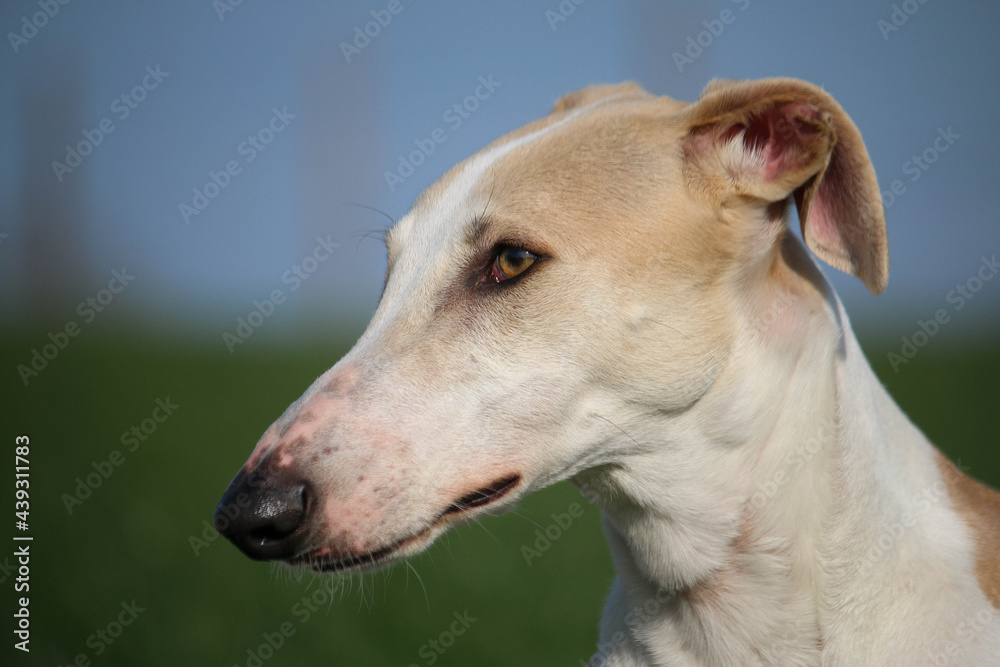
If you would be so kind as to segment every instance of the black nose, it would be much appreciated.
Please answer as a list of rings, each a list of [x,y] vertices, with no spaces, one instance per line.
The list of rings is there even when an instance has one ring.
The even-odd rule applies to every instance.
[[[217,530],[249,557],[256,560],[271,560],[288,558],[295,555],[307,532],[304,528],[310,504],[308,486],[304,483],[283,483],[263,473],[257,472],[247,474],[242,470],[233,480],[217,507],[214,517],[214,524]]]

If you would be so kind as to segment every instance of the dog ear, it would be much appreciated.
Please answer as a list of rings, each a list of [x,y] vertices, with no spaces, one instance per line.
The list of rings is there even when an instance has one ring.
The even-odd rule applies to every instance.
[[[553,108],[551,113],[566,111],[581,107],[606,97],[617,96],[632,96],[637,97],[652,96],[640,86],[632,81],[619,84],[605,84],[589,86],[573,93],[568,94],[559,99]]]
[[[803,236],[810,249],[826,263],[861,279],[874,295],[882,292],[888,281],[888,247],[883,208],[875,173],[857,127],[828,93],[809,83],[792,79],[769,79],[757,81],[712,81],[696,103],[687,108],[689,128],[685,141],[685,168],[690,185],[704,189],[719,202],[732,195],[773,203],[793,195],[799,214]]]

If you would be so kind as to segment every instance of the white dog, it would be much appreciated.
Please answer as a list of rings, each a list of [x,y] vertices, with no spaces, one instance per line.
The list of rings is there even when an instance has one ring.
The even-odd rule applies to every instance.
[[[267,431],[228,491],[217,513],[218,528],[249,556],[329,571],[383,567],[419,552],[450,527],[509,507],[529,492],[568,478],[592,491],[602,511],[617,574],[604,614],[595,665],[999,665],[1000,653],[1000,495],[963,475],[936,450],[885,393],[863,356],[839,300],[786,221],[791,201],[797,206],[805,243],[819,259],[862,280],[877,295],[888,282],[888,251],[879,188],[859,131],[825,91],[799,80],[773,79],[747,82],[715,81],[693,105],[651,95],[632,84],[591,87],[561,99],[551,114],[502,138],[446,173],[388,233],[388,272],[380,304],[365,334],[342,360],[318,379]]]

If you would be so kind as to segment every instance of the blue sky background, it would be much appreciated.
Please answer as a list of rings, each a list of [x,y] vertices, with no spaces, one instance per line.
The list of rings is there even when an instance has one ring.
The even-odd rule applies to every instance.
[[[37,2],[18,0],[0,8],[0,300],[0,331],[28,326],[56,330],[77,316],[76,305],[99,292],[122,266],[137,277],[100,315],[102,326],[125,323],[162,336],[187,336],[222,347],[221,335],[277,287],[288,296],[254,338],[253,345],[362,329],[376,302],[386,262],[380,240],[365,236],[388,222],[367,205],[399,218],[419,192],[451,166],[498,136],[544,114],[561,95],[591,83],[634,79],[653,92],[692,101],[710,79],[794,76],[821,84],[840,101],[864,134],[883,191],[899,179],[907,189],[887,209],[892,267],[889,289],[880,297],[829,269],[858,329],[902,337],[942,307],[953,315],[944,336],[955,340],[976,336],[994,341],[1000,329],[1000,276],[989,282],[957,313],[947,293],[976,274],[983,260],[1000,252],[998,201],[1000,5],[983,2],[701,2],[611,2],[603,0],[484,3],[400,1],[401,10],[348,62],[340,46],[391,4],[387,1],[268,3],[246,0],[220,16],[211,1],[169,3],[69,2],[15,50],[10,37],[41,10]],[[448,137],[403,183],[391,190],[383,175],[438,127]],[[110,117],[116,128],[59,183],[50,164]],[[242,171],[188,224],[177,209],[233,159]],[[281,276],[312,253],[321,235],[341,245],[296,291]],[[251,163],[238,151],[242,141],[267,126],[275,108],[296,116]],[[149,66],[169,73],[123,121],[112,110],[116,98],[140,84]],[[501,83],[456,129],[445,120],[443,112],[473,93],[481,75]],[[906,163],[932,146],[940,130],[959,136],[916,181]],[[702,52],[681,68],[674,61],[701,32]]]

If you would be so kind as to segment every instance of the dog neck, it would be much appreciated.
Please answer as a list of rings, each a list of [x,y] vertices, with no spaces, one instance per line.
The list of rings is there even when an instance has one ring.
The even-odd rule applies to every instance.
[[[706,395],[681,416],[646,415],[621,425],[635,441],[660,443],[622,463],[576,477],[579,488],[599,503],[618,576],[602,621],[602,649],[640,664],[817,664],[832,657],[847,664],[888,664],[920,644],[932,652],[948,641],[938,626],[908,627],[891,641],[873,636],[876,628],[901,607],[898,590],[907,590],[909,609],[955,604],[944,613],[958,624],[976,596],[974,578],[961,576],[960,591],[945,596],[914,580],[907,560],[920,553],[920,572],[934,567],[971,573],[971,563],[954,563],[970,555],[969,537],[951,510],[933,448],[885,393],[864,357],[837,297],[828,289],[825,309],[788,306],[767,326],[735,344],[731,362]]]

